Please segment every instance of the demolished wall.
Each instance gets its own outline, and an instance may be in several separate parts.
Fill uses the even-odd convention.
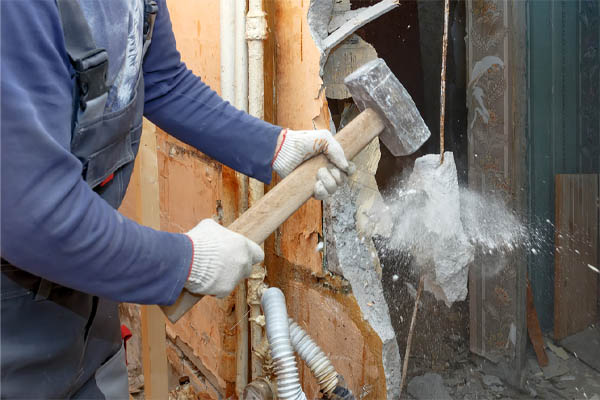
[[[427,18],[425,28],[421,27],[421,2],[400,2],[398,6],[356,30],[354,35],[374,49],[379,57],[383,59],[410,94],[424,118],[428,109],[433,108],[433,117],[427,122],[431,131],[439,133],[439,88],[440,55],[434,61],[430,55],[421,55],[423,43],[432,41],[436,30],[433,23],[443,27],[443,1],[428,1],[427,8],[439,8],[441,19]],[[454,367],[459,360],[464,360],[468,354],[468,333],[469,311],[467,302],[456,302],[449,308],[429,293],[424,293],[421,300],[412,347],[412,354],[417,354],[409,364],[409,377],[424,370],[442,370]],[[383,293],[400,353],[404,353],[417,285],[419,278],[408,257],[400,251],[390,251],[390,245],[379,241],[376,247],[379,260]],[[436,133],[414,156],[394,157],[384,145],[379,150],[381,155],[374,159],[375,182],[365,181],[354,185],[362,196],[369,196],[379,188],[386,198],[405,184],[416,158],[424,154],[437,152],[439,141]],[[447,148],[455,150],[463,159],[467,152],[456,139],[465,134],[460,128],[459,122],[466,119],[466,113],[460,113],[460,97],[455,88],[460,86],[459,79],[454,76],[454,66],[448,70],[447,82],[453,93],[452,101],[448,100],[446,120]],[[349,233],[343,224],[336,228],[342,237],[336,239],[332,224],[325,224],[327,242],[352,238],[358,234],[349,223]],[[338,100],[328,92],[328,99],[336,127],[340,124],[340,116],[352,100]],[[334,245],[327,247],[327,266],[330,271],[341,273],[337,268],[337,253],[345,253]],[[354,16],[363,8],[379,4],[377,0],[353,0],[347,13]],[[350,39],[338,46],[327,59],[324,80],[329,88],[328,65],[344,47],[357,47],[347,43]],[[365,217],[364,212],[373,200],[363,201],[359,199],[359,207],[356,217],[359,226]],[[452,12],[453,25],[452,38],[460,37],[460,13]],[[453,40],[449,49],[449,62],[461,62]],[[345,210],[355,206],[345,201],[343,195],[337,203]],[[358,254],[350,253],[354,263],[361,265]],[[330,212],[325,204],[326,222],[335,214]],[[438,89],[434,92],[428,82],[438,81]],[[440,52],[442,46],[430,45],[429,50]],[[453,2],[451,7],[454,11],[458,6]],[[464,285],[464,269],[460,285]],[[335,1],[336,7],[345,1]],[[444,332],[439,331],[438,326],[444,326]],[[334,15],[332,21],[341,20]]]
[[[380,157],[379,139],[375,140],[353,159],[358,171],[351,177],[348,185],[341,188],[329,199],[324,202],[327,270],[340,274],[349,282],[363,316],[382,342],[381,356],[386,384],[386,394],[388,398],[396,398],[399,394],[401,374],[401,359],[387,304],[384,298],[379,261],[371,238],[361,217],[361,213],[379,199],[375,175]],[[352,104],[349,91],[343,85],[344,77],[367,62],[377,57],[375,49],[353,32],[397,6],[399,2],[386,0],[372,6],[352,10],[350,1],[312,0],[308,16],[310,30],[320,52],[320,62],[325,94],[329,99],[346,100],[337,125],[340,129],[359,113],[357,108]],[[332,119],[329,126],[333,132],[337,126]]]

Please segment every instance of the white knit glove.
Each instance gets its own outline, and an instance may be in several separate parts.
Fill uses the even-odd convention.
[[[245,237],[222,226],[211,219],[204,219],[197,226],[187,233],[193,244],[193,260],[190,275],[184,287],[194,294],[214,295],[219,298],[223,298],[234,290],[239,281],[246,278],[250,275],[252,265],[263,261],[264,253],[260,246]]]
[[[341,171],[351,176],[355,169],[353,164],[348,162],[340,145],[328,130],[309,130],[295,131],[287,129],[283,131],[280,145],[276,151],[273,163],[273,168],[282,179],[289,174],[303,162],[312,157],[321,153],[325,154],[335,168],[322,168],[318,171],[316,183],[314,189],[314,197],[321,201],[334,193],[338,186],[343,183],[345,176]]]

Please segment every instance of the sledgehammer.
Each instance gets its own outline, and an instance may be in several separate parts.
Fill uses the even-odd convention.
[[[347,159],[351,160],[376,137],[380,136],[381,140],[395,156],[409,155],[417,151],[429,137],[430,133],[408,92],[393,74],[382,59],[375,59],[362,66],[345,78],[345,83],[352,95],[354,101],[362,112],[335,136],[344,150]],[[269,192],[231,224],[228,228],[260,244],[312,196],[318,170],[328,165],[328,160],[323,154],[305,162],[274,187]],[[171,322],[175,322],[203,297],[184,290],[175,303],[170,306],[163,306],[162,309]]]

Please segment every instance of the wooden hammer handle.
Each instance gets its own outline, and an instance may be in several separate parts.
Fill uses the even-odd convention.
[[[305,162],[269,191],[255,205],[250,208],[231,224],[228,228],[243,235],[256,243],[260,244],[308,200],[312,197],[317,173],[320,168],[328,165],[329,161],[324,155],[320,155]],[[385,129],[383,121],[372,109],[366,109],[334,136],[341,145],[348,160],[352,159],[376,137]],[[171,322],[175,322],[203,297],[184,290],[173,305],[160,307]]]

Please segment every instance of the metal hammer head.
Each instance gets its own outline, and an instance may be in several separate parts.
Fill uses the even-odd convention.
[[[344,82],[352,95],[354,101],[361,110],[370,108],[377,112],[385,123],[386,129],[380,134],[380,138],[394,156],[410,155],[420,148],[429,137],[430,133],[410,95],[394,75],[382,59],[378,58],[365,64],[346,77]]]

